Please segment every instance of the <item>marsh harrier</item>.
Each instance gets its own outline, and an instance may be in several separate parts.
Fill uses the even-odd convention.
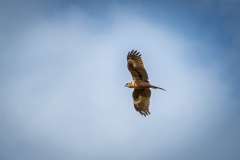
[[[130,52],[128,52],[127,59],[128,64],[128,69],[130,72],[132,76],[132,81],[127,83],[125,86],[130,88],[134,88],[134,90],[132,94],[134,106],[137,112],[138,112],[142,115],[145,116],[150,114],[149,110],[149,106],[150,102],[151,92],[150,88],[166,90],[164,89],[154,85],[150,84],[148,80],[148,75],[144,67],[143,61],[142,61],[140,52],[137,52],[137,50],[133,50]]]

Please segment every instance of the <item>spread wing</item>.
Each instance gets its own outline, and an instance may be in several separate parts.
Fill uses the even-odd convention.
[[[148,82],[148,75],[144,67],[143,61],[142,61],[140,52],[137,52],[137,50],[132,50],[130,53],[129,51],[127,56],[128,66],[128,70],[129,70],[131,74],[133,79],[140,79],[140,80]]]
[[[147,89],[134,89],[132,96],[133,96],[134,106],[137,112],[138,112],[142,115],[146,116],[146,115],[150,114],[149,109],[150,99],[151,95],[151,91],[148,87]]]

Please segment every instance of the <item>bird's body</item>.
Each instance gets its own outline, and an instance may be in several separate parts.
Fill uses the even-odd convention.
[[[128,86],[129,88],[140,89],[152,88],[157,89],[157,88],[160,89],[162,89],[158,87],[153,85],[148,82],[143,81],[138,79],[135,79],[131,81],[128,83]]]
[[[144,66],[143,62],[141,58],[141,54],[136,50],[132,50],[132,51],[128,53],[127,59],[128,63],[128,69],[130,72],[132,76],[132,81],[128,82],[125,86],[129,87],[130,88],[134,88],[133,94],[132,95],[135,109],[142,115],[146,116],[146,115],[150,114],[149,110],[149,106],[150,102],[151,92],[150,88],[159,89],[163,89],[154,85],[150,84],[148,80],[148,75],[144,67]]]

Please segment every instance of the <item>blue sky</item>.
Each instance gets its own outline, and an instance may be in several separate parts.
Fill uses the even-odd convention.
[[[201,159],[220,160],[231,159],[236,160],[240,158],[239,148],[240,140],[239,78],[240,24],[239,1],[232,0],[206,1],[145,1],[141,2],[135,1],[36,1],[0,1],[0,57],[0,71],[1,75],[0,84],[0,160],[57,159],[87,159],[91,160],[100,159],[135,159],[144,160],[148,159],[181,160]],[[126,59],[128,51],[133,49],[140,51],[151,82],[167,90],[167,92],[152,90],[150,110],[151,115],[145,118],[135,111],[132,100],[132,90],[123,86],[132,78],[127,68]]]

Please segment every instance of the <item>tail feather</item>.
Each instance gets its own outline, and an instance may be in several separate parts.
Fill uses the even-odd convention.
[[[158,89],[160,89],[166,91],[166,90],[157,86],[151,85],[151,88]]]

